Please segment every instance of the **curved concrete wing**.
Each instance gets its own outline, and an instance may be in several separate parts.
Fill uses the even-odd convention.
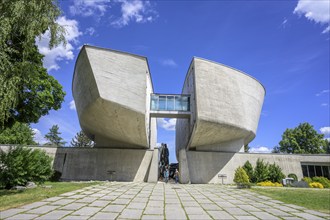
[[[190,121],[178,118],[176,128],[176,143],[177,151],[185,148],[199,150],[218,151],[237,152],[241,150],[243,146],[253,140],[256,134],[257,128],[265,93],[265,89],[257,80],[242,72],[218,63],[199,58],[194,58],[191,64],[187,74],[182,93],[191,95],[191,104],[192,116]]]
[[[86,134],[96,143],[96,146],[120,148],[150,148],[150,136],[149,125],[151,121],[149,117],[149,111],[150,95],[153,91],[152,84],[147,59],[143,57],[122,52],[94,47],[85,45],[81,50],[76,62],[74,73],[72,89],[81,127]],[[155,129],[156,124],[152,123],[151,129]]]

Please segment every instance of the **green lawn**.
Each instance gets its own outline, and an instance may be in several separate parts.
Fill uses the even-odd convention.
[[[283,202],[300,206],[305,207],[312,210],[319,211],[327,213],[330,213],[330,189],[321,189],[299,188],[293,188],[281,187],[277,188],[255,187],[250,190],[272,198]]]
[[[0,211],[21,206],[27,204],[45,199],[51,197],[59,195],[63,193],[75,190],[92,185],[98,184],[101,182],[47,182],[43,185],[51,185],[53,188],[47,188],[39,187],[32,189],[27,189],[23,191],[11,190],[0,190]]]

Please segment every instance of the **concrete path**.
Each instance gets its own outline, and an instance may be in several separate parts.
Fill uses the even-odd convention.
[[[169,184],[159,183],[155,184],[145,183],[130,183],[106,182],[99,185],[87,187],[82,189],[66,193],[59,196],[50,198],[18,208],[8,210],[1,212],[1,219],[11,220],[30,219],[46,220],[55,219],[67,219],[72,220],[77,219],[81,220],[86,219],[179,219],[289,219],[330,219],[329,215],[293,205],[283,203],[261,195],[245,190],[240,190],[232,187],[217,185],[191,185]]]

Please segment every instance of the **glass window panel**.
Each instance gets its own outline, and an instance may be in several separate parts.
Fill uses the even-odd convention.
[[[167,96],[167,109],[168,111],[172,111],[175,110],[174,101],[174,96]]]
[[[159,105],[158,103],[159,110],[166,110],[166,96],[159,96]]]
[[[158,96],[154,95],[152,95],[151,98],[151,110],[158,110]]]
[[[327,166],[322,166],[323,172],[323,176],[329,178],[330,180],[330,175],[329,170]]]
[[[180,111],[182,110],[182,107],[181,96],[175,96],[175,110]]]
[[[182,110],[184,111],[188,111],[188,97],[187,96],[183,96],[182,99]]]
[[[305,165],[300,166],[302,167],[303,177],[308,177],[308,175],[307,166]]]
[[[324,175],[322,175],[322,170],[321,166],[315,166],[316,174],[316,176],[320,177]]]
[[[310,178],[315,177],[315,174],[314,165],[308,165],[309,177],[312,177]]]

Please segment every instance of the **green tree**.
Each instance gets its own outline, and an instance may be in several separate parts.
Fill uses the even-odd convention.
[[[256,166],[254,170],[254,177],[256,182],[262,182],[268,180],[269,180],[269,174],[268,163],[265,163],[263,160],[259,159],[258,159],[256,163]]]
[[[36,145],[36,143],[34,140],[34,133],[33,131],[28,124],[16,122],[11,128],[7,128],[3,130],[0,134],[0,143],[3,144],[10,144],[29,145]]]
[[[274,163],[275,164],[271,164],[268,166],[269,174],[269,180],[272,182],[276,182],[280,183],[283,181],[281,180],[285,178],[285,176],[282,171],[282,170],[279,166]]]
[[[247,144],[245,145],[244,146],[244,152],[248,153],[250,149],[249,145]]]
[[[272,151],[272,153],[280,153],[280,147],[279,146],[275,146]]]
[[[0,89],[0,129],[2,129],[13,126],[16,121],[26,123],[37,122],[40,117],[47,114],[52,109],[56,110],[60,108],[65,95],[60,84],[52,76],[48,75],[42,63],[43,55],[40,54],[35,44],[35,40],[48,30],[50,34],[50,48],[57,45],[61,42],[65,43],[64,32],[64,28],[56,23],[56,18],[60,15],[60,11],[55,1],[51,0],[32,0],[28,1],[22,0],[3,0],[0,4]]]
[[[83,131],[79,131],[81,132],[78,132],[74,138],[72,138],[71,145],[73,147],[93,147],[94,145],[93,141],[88,138]]]
[[[324,153],[324,146],[325,142],[323,134],[319,134],[313,127],[313,126],[308,123],[301,123],[298,127],[291,129],[286,129],[282,136],[282,140],[279,142],[279,146],[276,150],[274,147],[273,151],[284,152],[282,153],[303,154],[313,154]]]
[[[64,146],[66,142],[58,135],[62,134],[58,131],[59,129],[58,125],[53,125],[50,129],[50,130],[45,136],[45,137],[49,142],[45,145],[56,145],[58,147],[62,147]]]
[[[255,182],[254,173],[254,171],[251,163],[247,160],[243,166],[242,168],[244,169],[246,173],[249,177],[250,182]]]
[[[323,151],[327,154],[330,154],[330,141],[326,139],[325,138],[323,146],[321,147],[323,147]]]

